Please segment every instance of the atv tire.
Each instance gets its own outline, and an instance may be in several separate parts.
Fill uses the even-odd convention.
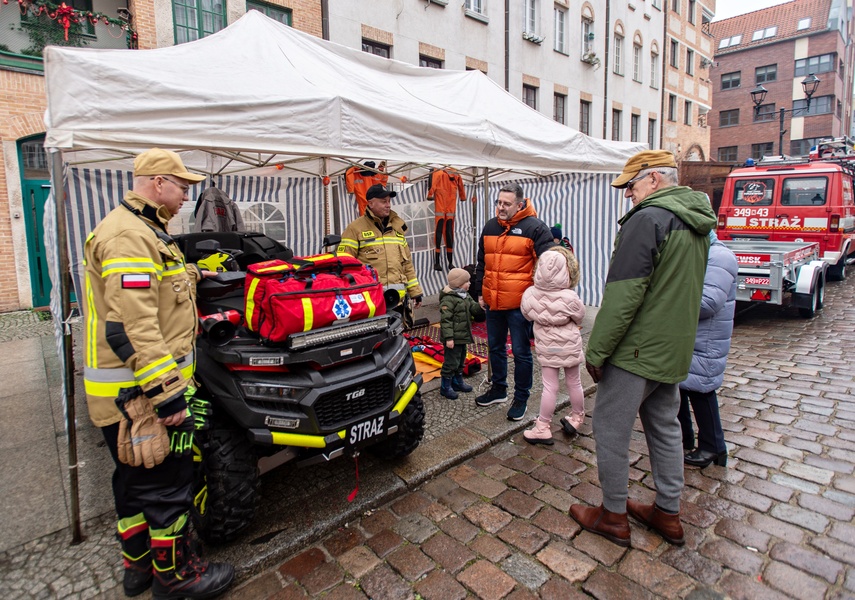
[[[257,461],[251,443],[244,432],[229,428],[219,428],[215,425],[211,430],[195,432],[197,443],[194,447],[194,452],[200,452],[202,456],[194,455],[195,469],[193,491],[194,500],[191,513],[197,531],[202,539],[211,543],[223,543],[233,539],[249,525],[254,515],[259,494],[259,479]]]
[[[370,453],[380,457],[395,459],[409,455],[419,446],[424,434],[424,428],[425,410],[423,401],[420,393],[416,393],[405,409],[398,422],[398,431],[387,439],[369,448]]]

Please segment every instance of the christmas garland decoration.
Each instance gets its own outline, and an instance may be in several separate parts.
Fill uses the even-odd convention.
[[[127,35],[129,48],[137,48],[138,35],[130,26],[128,22],[107,16],[104,13],[78,10],[68,6],[63,2],[58,5],[46,0],[17,0],[22,15],[32,14],[37,17],[44,15],[58,23],[64,29],[64,38],[67,42],[70,26],[88,22],[93,25],[101,24],[120,27],[123,35]],[[2,0],[2,4],[7,5],[10,0]],[[108,33],[117,40],[119,36],[112,35],[108,28]]]

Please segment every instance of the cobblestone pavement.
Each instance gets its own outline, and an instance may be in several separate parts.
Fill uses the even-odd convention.
[[[527,445],[518,434],[351,523],[230,592],[226,598],[432,599],[569,598],[592,596],[599,598],[855,598],[855,356],[845,353],[855,338],[855,281],[829,285],[825,309],[813,320],[802,320],[790,309],[764,307],[739,317],[720,401],[722,418],[730,454],[728,466],[687,471],[682,513],[688,543],[678,549],[633,522],[631,549],[624,549],[580,529],[566,514],[571,503],[600,503],[594,443],[588,421],[577,438],[567,438],[554,427],[556,442],[552,447]],[[630,497],[651,502],[653,495],[647,448],[638,424],[631,448]]]
[[[54,335],[54,326],[47,312],[31,311],[17,311],[6,313],[0,313],[0,342],[4,342],[19,339]]]

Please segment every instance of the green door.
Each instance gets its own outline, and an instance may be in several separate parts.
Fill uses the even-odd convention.
[[[43,180],[23,180],[22,186],[25,223],[27,230],[27,241],[33,307],[43,307],[49,304],[51,287],[45,251],[43,222],[45,209],[45,204],[50,192],[50,182]]]

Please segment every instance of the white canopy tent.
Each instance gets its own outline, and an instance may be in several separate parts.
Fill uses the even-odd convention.
[[[647,147],[642,144],[596,140],[553,121],[523,104],[481,73],[428,69],[382,58],[315,38],[251,11],[232,25],[204,39],[171,47],[142,51],[47,47],[45,54],[47,148],[52,154],[54,217],[47,230],[55,233],[45,246],[57,256],[49,262],[54,289],[51,305],[57,325],[65,324],[69,314],[68,216],[75,210],[86,217],[72,227],[71,246],[78,259],[83,238],[126,191],[133,155],[155,146],[179,151],[189,169],[209,175],[209,183],[224,177],[319,177],[341,175],[348,166],[366,158],[388,161],[392,181],[419,180],[431,167],[451,165],[465,170],[468,184],[485,183],[480,198],[487,198],[487,179],[510,175],[532,178],[560,174],[560,185],[581,173],[588,179],[573,182],[579,195],[591,201],[580,215],[582,225],[603,197],[612,204],[599,219],[612,225],[619,196],[608,188],[609,174],[618,173],[629,156]],[[64,375],[74,538],[80,538],[76,491],[77,465],[70,328],[57,330]],[[322,202],[294,203],[290,218],[307,229],[329,222],[329,186],[310,187],[324,197]],[[79,174],[72,170],[94,171],[89,192],[68,195],[77,206],[66,209],[66,194]],[[551,182],[550,193],[564,204],[572,202]],[[468,230],[478,231],[474,211]],[[597,230],[597,243],[609,243]],[[481,205],[481,221],[488,215]]]

